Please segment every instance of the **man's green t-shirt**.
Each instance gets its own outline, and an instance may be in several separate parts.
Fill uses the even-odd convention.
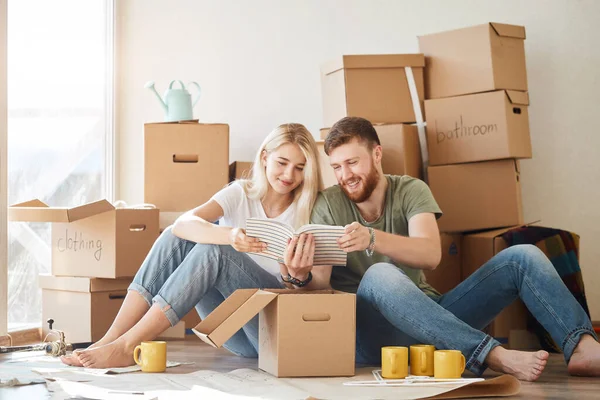
[[[356,221],[365,226],[389,233],[404,236],[409,236],[408,227],[408,221],[415,215],[422,213],[434,213],[438,219],[442,214],[428,186],[421,180],[407,176],[398,176],[386,175],[388,185],[383,213],[376,221],[368,223],[362,218],[356,205],[349,199],[338,184],[326,189],[320,193],[312,210],[311,223],[344,226]],[[426,283],[422,270],[409,267],[396,262],[385,256],[376,252],[370,257],[363,251],[349,252],[346,267],[334,266],[332,271],[331,284],[334,289],[349,292],[356,293],[359,283],[367,269],[372,265],[379,262],[391,263],[402,269],[411,280],[423,291],[429,295],[440,295],[435,289]]]

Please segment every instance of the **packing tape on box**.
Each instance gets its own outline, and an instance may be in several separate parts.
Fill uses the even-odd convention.
[[[143,203],[131,205],[126,205],[128,204],[124,201],[122,200],[118,200],[113,203],[113,206],[117,209],[154,209],[158,208],[154,205],[149,203]]]
[[[427,142],[425,130],[425,124],[421,107],[413,72],[411,66],[405,66],[405,70],[415,116],[417,123],[416,122],[420,145],[423,171],[422,172],[423,180],[427,183],[427,168],[429,164]]]

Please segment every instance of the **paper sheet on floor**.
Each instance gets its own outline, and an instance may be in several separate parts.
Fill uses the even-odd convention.
[[[94,389],[87,386],[105,389],[104,395],[108,396],[108,391],[130,390],[135,388],[151,398],[170,399],[176,396],[180,400],[189,398],[234,399],[301,399],[312,398],[337,400],[338,399],[416,399],[442,395],[456,389],[463,390],[467,387],[483,384],[488,386],[480,386],[481,390],[470,391],[481,396],[491,391],[496,395],[508,395],[518,393],[520,385],[513,377],[505,376],[481,382],[413,387],[368,387],[344,386],[343,383],[352,380],[363,380],[370,375],[370,369],[357,372],[357,376],[350,378],[276,378],[264,372],[250,369],[240,369],[227,373],[208,371],[199,371],[188,374],[137,374],[117,376],[93,376],[93,381],[76,387],[79,389]],[[54,391],[54,399],[66,399],[64,385],[72,389],[73,385],[60,380],[49,384],[49,389]],[[125,394],[121,393],[119,399],[140,399],[142,395]],[[113,400],[116,394],[112,393],[109,397],[98,398]],[[81,393],[82,397],[89,397],[89,393]]]

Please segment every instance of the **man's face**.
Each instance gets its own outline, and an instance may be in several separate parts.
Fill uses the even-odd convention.
[[[357,138],[350,142],[332,150],[329,155],[330,163],[334,170],[338,183],[350,200],[356,203],[362,203],[368,199],[377,185],[379,178],[379,174],[375,165],[374,154],[378,151],[377,149],[369,150],[367,146],[359,141]]]

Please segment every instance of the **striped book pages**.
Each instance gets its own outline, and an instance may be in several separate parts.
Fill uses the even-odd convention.
[[[246,225],[246,234],[251,237],[256,237],[267,244],[267,249],[259,253],[251,253],[261,256],[267,257],[283,263],[285,250],[287,246],[288,240],[303,233],[309,233],[313,235],[315,239],[315,252],[313,260],[313,265],[324,265],[345,266],[347,261],[347,254],[337,245],[337,239],[344,235],[344,227],[340,226],[336,226],[313,224],[304,225],[295,231],[292,227],[284,223],[278,221],[258,218],[248,218]]]

